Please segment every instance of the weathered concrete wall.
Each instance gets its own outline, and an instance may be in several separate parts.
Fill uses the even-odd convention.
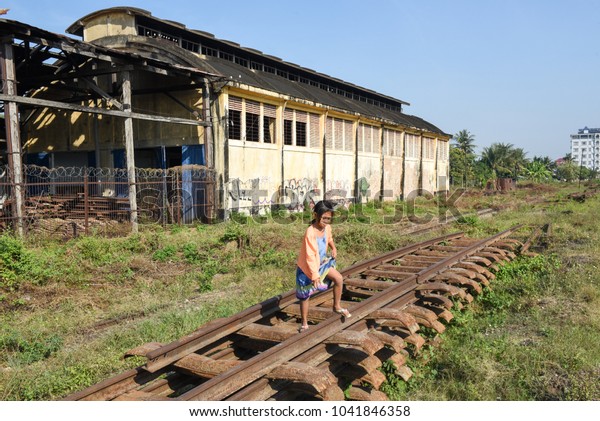
[[[383,187],[385,191],[389,191],[391,195],[388,192],[385,200],[389,200],[397,198],[402,195],[402,176],[403,166],[401,157],[396,157],[386,156],[384,158]]]
[[[326,179],[325,194],[330,194],[326,197],[338,198],[342,197],[349,198],[353,197],[354,181],[355,176],[354,171],[355,165],[354,161],[355,157],[352,152],[328,150],[326,152]]]
[[[90,20],[84,27],[84,40],[87,42],[91,42],[99,38],[117,35],[136,35],[135,16],[122,13],[109,13],[96,17]]]
[[[422,182],[421,186],[424,191],[434,194],[437,192],[437,181],[436,172],[435,161],[429,160],[423,160],[422,164],[422,168],[421,177]]]
[[[238,180],[242,183],[251,184],[255,196],[251,203],[241,203],[240,206],[262,206],[271,204],[273,194],[278,191],[281,184],[281,158],[280,151],[277,145],[253,144],[253,142],[236,141],[230,140],[229,147],[229,176],[230,180]],[[246,196],[246,200],[251,199]]]
[[[368,192],[361,192],[361,200],[364,201],[368,200],[379,199],[381,180],[381,160],[379,154],[373,154],[359,153],[358,158],[358,170],[359,190],[361,183],[363,177],[369,185]]]
[[[292,201],[290,208],[294,210],[303,210],[305,201],[310,202],[315,202],[321,199],[323,195],[322,188],[322,160],[320,151],[317,149],[305,149],[291,148],[286,146],[286,148],[283,152],[284,160],[284,175],[283,186],[288,199]]]
[[[405,198],[412,194],[416,194],[415,192],[419,189],[420,163],[418,159],[406,159],[405,165],[404,182],[403,197]]]

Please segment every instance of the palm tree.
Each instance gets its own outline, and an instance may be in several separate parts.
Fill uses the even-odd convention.
[[[469,161],[474,161],[474,154],[475,146],[474,142],[475,136],[466,130],[461,130],[456,134],[454,138],[456,150],[457,149],[460,151],[463,158],[463,187],[466,186],[467,180],[467,175],[471,166]]]
[[[481,157],[482,162],[488,166],[493,172],[496,178],[508,177],[519,171],[517,169],[523,162],[525,152],[520,148],[514,148],[513,144],[505,143],[493,143],[491,146],[484,148]]]

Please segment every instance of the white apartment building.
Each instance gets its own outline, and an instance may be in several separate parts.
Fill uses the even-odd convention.
[[[591,169],[600,169],[600,128],[592,128],[584,127],[583,129],[579,129],[577,134],[570,135],[571,139],[571,151],[573,162]]]

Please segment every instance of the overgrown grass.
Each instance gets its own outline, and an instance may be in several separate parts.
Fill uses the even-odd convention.
[[[8,235],[0,235],[0,400],[40,400],[57,399],[141,362],[136,359],[121,360],[122,352],[150,341],[168,342],[189,333],[207,321],[236,313],[251,305],[293,288],[293,272],[299,244],[310,217],[309,213],[294,215],[284,214],[262,218],[243,218],[224,224],[168,227],[146,226],[139,234],[121,238],[83,237],[65,242],[31,238],[24,242]],[[505,195],[484,196],[470,193],[459,199],[459,210],[465,213],[486,207],[508,207],[508,211],[487,219],[467,216],[448,231],[464,230],[474,236],[488,235],[518,223],[535,224],[554,220],[554,238],[549,253],[533,259],[521,259],[502,270],[492,289],[456,317],[445,334],[442,348],[426,349],[413,364],[415,378],[407,383],[391,376],[384,390],[397,399],[598,399],[598,390],[589,380],[598,377],[598,339],[600,289],[596,276],[599,256],[597,218],[599,205],[594,199],[582,204],[568,201],[558,186],[544,196],[558,202],[545,203],[543,197],[532,206],[525,190]],[[439,215],[439,201],[418,198],[412,211],[405,202],[372,203],[338,212],[333,227],[341,267],[420,239],[401,234],[408,225],[410,212],[422,220]]]

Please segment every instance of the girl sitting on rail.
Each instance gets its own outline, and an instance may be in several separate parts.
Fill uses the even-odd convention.
[[[337,251],[332,235],[330,223],[333,215],[333,205],[328,201],[318,201],[313,208],[313,219],[306,231],[297,261],[296,280],[296,297],[300,300],[301,324],[299,331],[303,332],[309,328],[308,321],[309,298],[314,292],[326,290],[333,284],[333,310],[345,318],[351,317],[350,311],[340,306],[343,284],[343,277],[336,268],[336,261]],[[331,256],[327,255],[328,246],[331,250]]]

